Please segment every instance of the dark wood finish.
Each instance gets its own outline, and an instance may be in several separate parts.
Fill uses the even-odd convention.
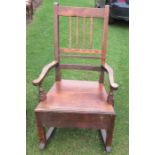
[[[47,141],[46,138],[45,128],[41,122],[40,117],[36,114],[38,113],[35,113],[36,117],[36,120],[38,131],[39,144],[39,148],[42,149],[45,147]]]
[[[57,2],[55,2],[54,5],[54,48],[55,60],[59,61],[58,62],[58,64],[60,60],[59,51],[59,17],[58,15],[59,7]],[[61,79],[61,74],[60,70],[59,65],[57,65],[55,70],[56,72],[55,77],[56,81],[60,81]]]
[[[93,17],[100,18],[104,18],[105,12],[103,8],[97,9],[99,8],[92,8],[72,7],[60,6],[59,9],[59,15],[62,16],[73,16],[88,17]]]
[[[40,117],[41,118],[41,122],[47,127],[49,127],[52,125],[58,128],[81,128],[98,129],[103,128],[107,129],[109,126],[111,121],[114,116],[114,115],[109,114],[105,114],[83,113],[74,113],[76,112],[70,113],[72,112],[67,113],[63,113],[63,111],[58,112],[46,111],[45,112],[41,111],[36,111]]]
[[[111,152],[112,148],[111,145],[112,147],[112,141],[114,126],[115,120],[115,116],[114,116],[112,117],[111,118],[110,123],[108,127],[109,128],[104,129],[100,129],[100,133],[102,138],[103,145],[104,145],[106,153],[107,152]]]
[[[104,69],[101,69],[99,79],[99,83],[103,83],[104,85]]]
[[[97,71],[101,71],[101,67],[95,66],[82,65],[70,64],[62,64],[61,63],[60,68],[65,69],[70,69],[83,70]]]
[[[112,141],[114,126],[115,120],[115,116],[113,117],[112,118],[110,122],[109,126],[107,130],[107,134],[106,132],[107,136],[106,134],[106,140],[105,147],[107,152],[111,152],[112,148],[111,145],[112,147]]]
[[[45,147],[47,139],[45,133],[44,127],[49,127],[53,126],[58,127],[66,127],[71,128],[75,127],[79,128],[83,128],[106,129],[106,134],[107,134],[105,142],[105,147],[107,152],[111,151],[111,147],[113,130],[113,126],[115,117],[115,113],[114,109],[112,105],[107,103],[107,94],[103,84],[99,84],[98,82],[86,81],[64,80],[60,82],[56,82],[47,94],[47,99],[44,101],[39,103],[35,110],[38,121],[39,130],[40,148],[42,149]]]
[[[36,86],[38,86],[39,92],[39,101],[43,101],[46,100],[46,93],[42,87],[41,85],[44,79],[50,70],[54,67],[57,67],[55,66],[59,63],[57,61],[53,61],[53,62],[46,65],[42,70],[42,71],[37,79],[33,80],[33,84]]]
[[[64,80],[60,81],[62,82],[56,82],[52,88],[50,90],[47,95],[47,100],[39,103],[35,110],[40,116],[41,121],[43,125],[49,127],[49,126],[62,127],[71,127],[90,128],[94,128],[98,129],[103,128],[108,128],[107,124],[111,121],[115,114],[114,110],[112,105],[111,105],[106,102],[107,98],[107,94],[105,89],[103,85],[98,83],[99,82],[86,81]]]
[[[113,105],[114,107],[114,91],[113,93],[114,89],[111,87],[110,86],[110,90],[108,95],[107,102]]]
[[[101,57],[97,56],[99,57],[95,56],[87,56],[73,55],[65,55],[61,54],[62,59],[63,57],[66,58],[78,58],[91,59],[101,59]]]
[[[45,147],[47,143],[47,142],[54,132],[54,130],[55,128],[50,126],[46,134],[45,129],[45,127],[41,121],[40,117],[41,118],[38,114],[39,113],[35,113],[36,117],[37,126],[38,130],[39,145],[39,149],[43,150]]]
[[[88,112],[93,111],[91,112],[97,111],[95,112],[100,112],[104,111],[110,113],[114,113],[113,107],[110,105],[106,103],[107,97],[107,93],[105,89],[103,84],[101,84],[96,81],[90,81],[72,80],[62,80],[60,81],[55,83],[52,87],[47,94],[47,104],[44,104],[44,102],[42,102],[38,105],[37,109],[46,108],[48,109],[55,108],[55,110],[61,109],[65,109],[66,107],[72,111],[73,108],[75,112],[76,111],[80,111],[81,108],[85,110]],[[91,97],[91,101],[90,103],[90,99]],[[96,103],[97,101],[97,105]]]
[[[69,48],[59,48],[59,51],[62,52],[70,53],[71,52],[76,53],[80,53],[83,54],[81,53],[86,54],[101,54],[101,50],[91,49],[83,49]]]
[[[105,15],[104,21],[103,36],[103,40],[102,55],[102,64],[105,64],[106,60],[106,56],[107,44],[108,30],[108,26],[109,12],[109,7],[107,4],[105,7],[104,14],[105,12],[104,16]]]
[[[50,136],[53,132],[55,127],[65,127],[70,128],[74,127],[81,128],[90,128],[99,129],[103,138],[105,145],[105,149],[108,153],[111,151],[113,130],[114,128],[115,115],[114,106],[114,92],[119,86],[114,82],[113,71],[111,67],[105,62],[106,60],[107,36],[108,32],[108,24],[109,6],[100,9],[96,8],[85,8],[69,7],[59,6],[58,3],[54,3],[54,61],[44,67],[37,80],[33,80],[33,85],[38,86],[39,92],[39,102],[35,110],[37,126],[38,130],[39,142],[39,148],[44,149]],[[99,81],[88,81],[66,80],[61,80],[61,69],[71,69],[82,70],[99,71]],[[104,18],[103,48],[100,50],[92,49],[93,43],[93,18],[95,17]],[[63,48],[59,47],[59,16],[69,16],[69,48]],[[60,56],[65,57],[74,58],[101,59],[101,65],[97,66],[93,66],[72,64],[60,64]],[[42,87],[42,83],[48,73],[52,68],[55,68],[56,81],[50,90],[46,93]],[[88,16],[90,19],[90,49],[84,49],[86,45],[86,19]],[[76,48],[72,48],[72,16],[76,16]],[[83,48],[79,48],[79,17],[83,17]],[[110,89],[108,93],[106,91],[104,85],[104,74],[106,72],[108,73]],[[96,54],[97,56],[66,55],[62,55],[63,52],[69,52],[85,54]],[[45,131],[45,127],[50,128],[46,135]],[[101,58],[97,55],[100,54]]]

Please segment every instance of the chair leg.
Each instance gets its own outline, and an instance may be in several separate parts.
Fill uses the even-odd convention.
[[[39,121],[37,120],[38,136],[39,140],[39,149],[41,149],[41,150],[45,148],[46,142],[47,141],[46,138],[45,129]]]
[[[38,129],[39,137],[39,149],[43,150],[45,147],[47,143],[47,142],[54,132],[55,127],[54,129],[54,127],[50,127],[45,135],[45,128],[43,127]]]
[[[109,128],[107,129],[106,136],[106,141],[105,145],[106,149],[106,152],[111,152],[112,148],[112,140],[113,136],[114,124],[115,118],[113,118],[111,122],[111,124]]]
[[[110,130],[107,130],[106,141],[105,146],[106,152],[111,152],[112,148],[112,137],[113,133],[112,129],[108,129]]]
[[[111,152],[112,148],[112,139],[113,135],[114,123],[114,118],[113,118],[108,129],[107,130],[103,129],[100,129],[100,133],[102,138],[102,140],[105,146],[105,151],[107,152]]]
[[[107,152],[111,152],[112,148],[112,132],[104,129],[101,129],[100,132],[100,134],[102,138],[102,142],[104,143],[106,153]]]
[[[45,132],[45,128],[41,122],[39,118],[39,114],[38,116],[36,112],[36,119],[38,131],[39,145],[39,149],[43,150],[45,147],[47,143],[47,142],[49,139],[53,134],[55,130],[55,128],[54,127],[50,127],[47,132]]]

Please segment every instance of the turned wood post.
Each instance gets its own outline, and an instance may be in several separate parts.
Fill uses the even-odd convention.
[[[110,90],[108,95],[107,100],[108,103],[113,105],[114,107],[114,87],[113,89],[110,85]]]
[[[47,97],[46,94],[45,90],[42,88],[41,83],[39,86],[39,102],[44,101],[45,101]]]

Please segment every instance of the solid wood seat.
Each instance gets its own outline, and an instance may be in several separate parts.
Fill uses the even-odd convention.
[[[112,105],[107,103],[107,94],[105,89],[103,85],[95,81],[88,81],[68,80],[62,80],[57,82],[56,82],[47,94],[47,99],[44,101],[39,103],[35,110],[36,111],[44,111],[63,112],[70,112],[83,113],[87,113],[114,114],[114,109]]]

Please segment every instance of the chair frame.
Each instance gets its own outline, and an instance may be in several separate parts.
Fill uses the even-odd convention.
[[[107,103],[112,105],[113,107],[114,105],[114,91],[117,90],[118,86],[119,85],[114,82],[113,70],[106,62],[105,64],[106,58],[107,41],[108,29],[108,22],[109,10],[109,6],[105,6],[105,8],[97,9],[99,8],[83,8],[73,7],[75,8],[69,7],[59,6],[57,2],[55,2],[54,5],[54,53],[55,53],[54,57],[54,61],[48,64],[43,68],[41,73],[37,79],[33,80],[33,84],[38,87],[39,93],[39,102],[43,102],[47,99],[46,93],[42,86],[42,84],[45,78],[49,71],[50,71],[55,68],[55,80],[57,81],[61,81],[61,74],[60,70],[63,69],[68,69],[87,70],[98,71],[100,72],[99,83],[102,84],[104,83],[104,72],[108,73],[110,89],[108,95],[107,99]],[[69,16],[69,21],[71,25],[71,19],[70,17],[74,16],[91,17],[104,18],[104,24],[103,43],[103,47],[101,51],[92,49],[92,50],[83,49],[79,49],[77,50],[81,53],[94,53],[92,52],[98,53],[96,52],[101,53],[102,57],[101,58],[101,66],[98,67],[94,66],[87,66],[68,64],[60,64],[60,54],[61,52],[65,52],[69,50],[70,52],[74,52],[78,49],[73,49],[71,46],[71,34],[69,40],[70,44],[70,48],[67,49],[63,48],[59,48],[59,16]],[[97,117],[93,115],[85,114],[86,117],[86,115],[90,118],[94,118],[99,119],[103,122],[101,126],[97,126],[97,125],[94,120],[93,124],[94,123],[92,127],[86,124],[84,128],[88,128],[92,128],[99,129],[103,140],[105,144],[105,149],[108,153],[109,152],[111,151],[113,131],[114,127],[115,118],[115,114],[107,115],[97,115]],[[54,129],[53,125],[51,128],[51,123],[48,118],[56,116],[60,119],[63,119],[60,114],[50,114],[50,113],[45,116],[40,112],[35,110],[37,126],[38,128],[39,143],[39,147],[40,149],[44,149],[46,145],[47,141],[52,134],[54,130]],[[84,56],[74,56],[70,55],[69,57],[75,57],[86,58],[91,59],[92,58],[96,59],[98,57]],[[55,127],[65,127],[69,126],[69,124],[65,124],[59,125],[58,126],[56,122],[54,122],[57,126]],[[77,125],[76,122],[75,123],[72,127],[74,127],[83,128],[83,126]],[[45,133],[45,125],[50,128],[49,129],[47,133]],[[45,120],[44,124],[42,118],[43,117],[49,121],[47,124]],[[92,42],[91,38],[92,36],[91,31],[90,33],[90,47]],[[73,112],[72,117],[74,120],[76,117]],[[79,115],[79,119],[80,119],[84,116]],[[76,42],[76,46],[78,45]]]

